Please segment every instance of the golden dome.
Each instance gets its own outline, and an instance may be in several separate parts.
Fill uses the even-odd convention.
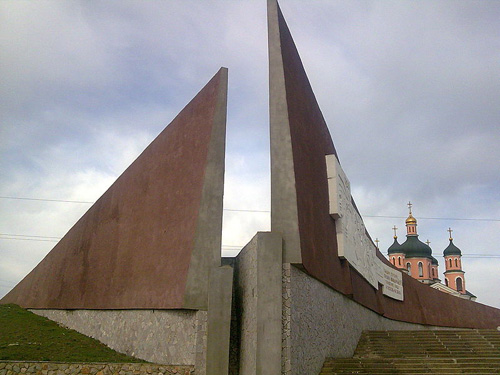
[[[411,213],[410,214],[406,220],[407,221],[405,221],[407,225],[410,224],[416,224],[417,222],[417,220],[413,217]]]

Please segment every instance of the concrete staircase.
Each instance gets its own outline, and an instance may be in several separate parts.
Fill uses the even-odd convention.
[[[320,375],[349,374],[452,374],[500,374],[500,332],[496,330],[422,330],[418,331],[366,331],[362,334],[353,358],[331,359],[326,360]]]

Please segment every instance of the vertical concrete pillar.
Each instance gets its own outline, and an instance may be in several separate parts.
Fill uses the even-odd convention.
[[[233,276],[233,268],[229,266],[223,266],[212,269],[210,275],[208,297],[208,316],[207,339],[207,348],[206,375],[224,375],[228,374],[230,330],[231,318],[232,288]]]
[[[254,237],[240,253],[236,261],[237,273],[237,281],[236,286],[237,300],[241,302],[237,309],[240,316],[241,342],[239,343],[240,355],[239,375],[275,375],[281,373],[281,336],[282,325],[281,321],[282,309],[282,236],[271,232],[259,232]]]
[[[275,375],[281,372],[282,317],[282,236],[274,233],[259,233],[260,237],[257,249],[257,286],[258,290],[257,301],[257,375]]]
[[[281,33],[279,21],[279,7],[276,0],[268,0],[268,41],[269,63],[269,99],[270,133],[271,181],[271,230],[275,233],[280,233],[283,237],[284,259],[285,263],[302,263],[302,259],[299,232],[296,185],[295,180],[295,171],[288,113],[288,104],[286,94],[285,76],[281,46]]]

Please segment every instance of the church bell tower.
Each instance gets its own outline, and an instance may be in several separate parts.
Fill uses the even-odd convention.
[[[465,280],[464,275],[465,272],[462,269],[461,254],[461,250],[453,244],[452,231],[451,227],[448,229],[449,235],[449,240],[450,242],[448,246],[444,251],[445,266],[446,270],[444,273],[445,277],[445,285],[453,289],[462,294],[466,294]]]

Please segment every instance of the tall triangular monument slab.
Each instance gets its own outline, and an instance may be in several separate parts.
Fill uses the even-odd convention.
[[[38,265],[9,293],[2,299],[1,303],[15,303],[26,308],[59,309],[208,309],[208,283],[210,271],[220,265],[227,95],[227,69],[222,67],[215,76],[158,136],[81,218]]]
[[[337,261],[336,222],[330,218],[328,205],[329,199],[325,155],[337,154],[326,123],[319,107],[292,37],[276,0],[268,0],[268,14],[270,105],[271,161],[271,231],[282,234],[284,241],[283,261],[287,263],[301,264],[308,272],[329,285],[345,293],[350,294],[348,265]]]
[[[376,247],[365,228],[362,218],[351,195],[349,181],[342,168],[327,125],[317,102],[293,39],[276,0],[268,0],[268,34],[269,56],[271,173],[271,231],[283,238],[282,259],[286,269],[293,265],[310,276],[361,305],[389,319],[429,325],[474,328],[489,328],[498,326],[500,310],[442,293],[395,269]],[[456,313],[443,314],[443,310]]]

